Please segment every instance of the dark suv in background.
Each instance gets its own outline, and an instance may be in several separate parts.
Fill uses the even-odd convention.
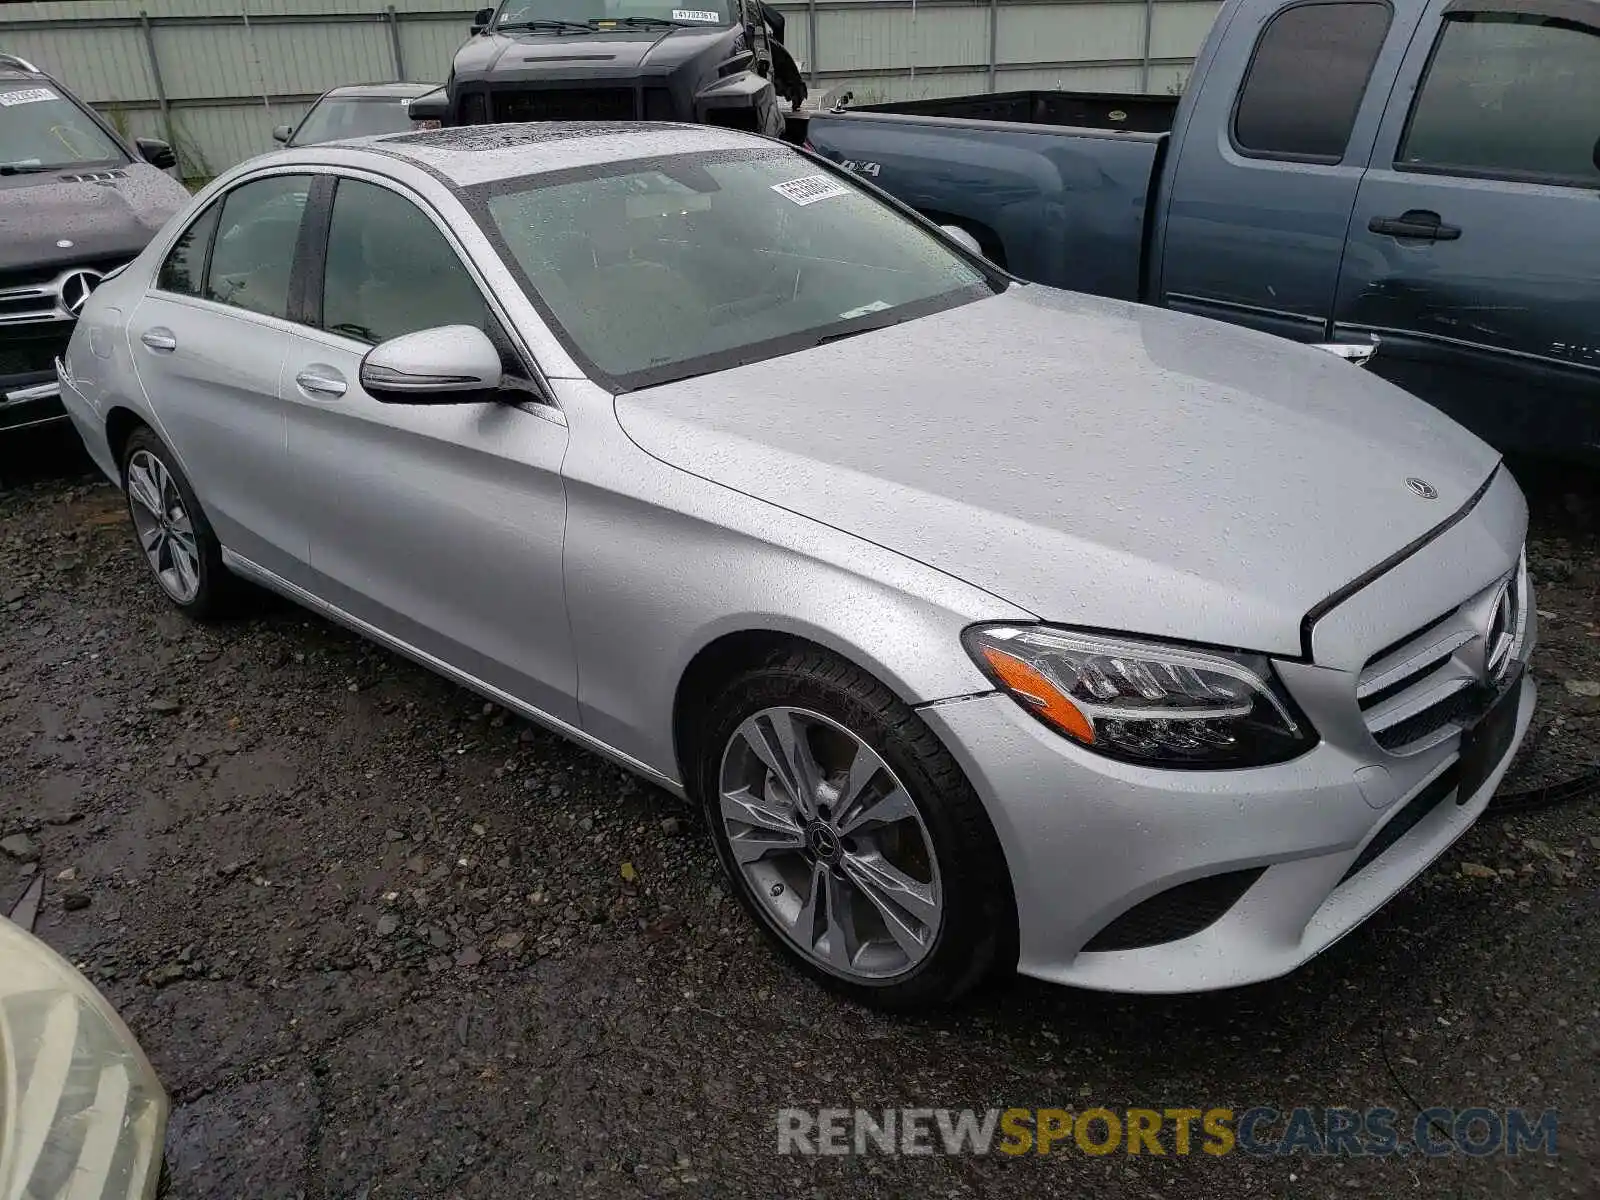
[[[143,137],[131,144],[55,79],[23,59],[0,52],[0,434],[63,419],[54,364],[67,345],[78,311],[101,279],[136,256],[165,221],[190,199],[186,187],[165,172],[177,162],[169,144]]]

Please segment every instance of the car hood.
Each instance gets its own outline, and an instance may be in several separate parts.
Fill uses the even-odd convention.
[[[135,163],[117,168],[84,168],[81,173],[68,169],[48,174],[0,177],[0,271],[47,267],[120,256],[134,257],[171,216],[187,204],[191,195],[180,183],[146,163]]]
[[[1497,465],[1499,454],[1424,402],[1331,355],[1221,323],[1034,286],[1013,286],[1005,294],[786,357],[617,397],[618,420],[636,445],[670,464],[919,560],[1051,621],[1290,654],[1300,652],[1300,620],[1313,606],[1444,522],[1468,501]],[[1420,498],[1407,479],[1422,480],[1437,498]]]
[[[710,25],[703,27],[651,28],[627,28],[583,34],[527,31],[493,35],[472,40],[463,46],[456,59],[455,72],[458,82],[490,75],[497,82],[558,77],[564,70],[575,75],[632,75],[644,71],[665,72],[701,53],[731,32],[727,26]]]

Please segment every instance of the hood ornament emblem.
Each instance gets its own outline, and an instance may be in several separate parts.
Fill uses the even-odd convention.
[[[101,282],[103,275],[97,271],[84,269],[71,272],[62,277],[58,285],[58,293],[62,310],[75,317],[79,315],[93,290]]]
[[[1408,477],[1405,481],[1406,486],[1419,498],[1430,500],[1437,499],[1439,495],[1438,490],[1431,484],[1425,480],[1415,477]]]

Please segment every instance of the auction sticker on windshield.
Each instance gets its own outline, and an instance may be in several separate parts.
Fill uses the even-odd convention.
[[[681,20],[698,21],[714,23],[720,23],[721,17],[717,12],[702,10],[687,10],[673,9],[671,15],[674,20]]]
[[[22,104],[55,100],[59,99],[58,95],[48,88],[33,88],[4,92],[0,92],[0,106],[8,107]]]
[[[819,174],[771,185],[771,189],[798,205],[804,206],[829,198],[850,194],[850,190],[827,175]]]

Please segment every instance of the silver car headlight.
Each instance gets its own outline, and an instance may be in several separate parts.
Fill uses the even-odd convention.
[[[1144,765],[1178,768],[1250,767],[1285,761],[1316,745],[1317,736],[1278,681],[1266,656],[1111,637],[1043,626],[994,625],[968,628],[963,641],[977,664],[993,682],[1046,725],[1096,753]]]
[[[8,920],[0,918],[0,1153],[0,1200],[52,1197],[140,1200],[154,1195],[158,1185],[169,1100],[145,1056],[121,1019],[88,980],[46,945]]]

